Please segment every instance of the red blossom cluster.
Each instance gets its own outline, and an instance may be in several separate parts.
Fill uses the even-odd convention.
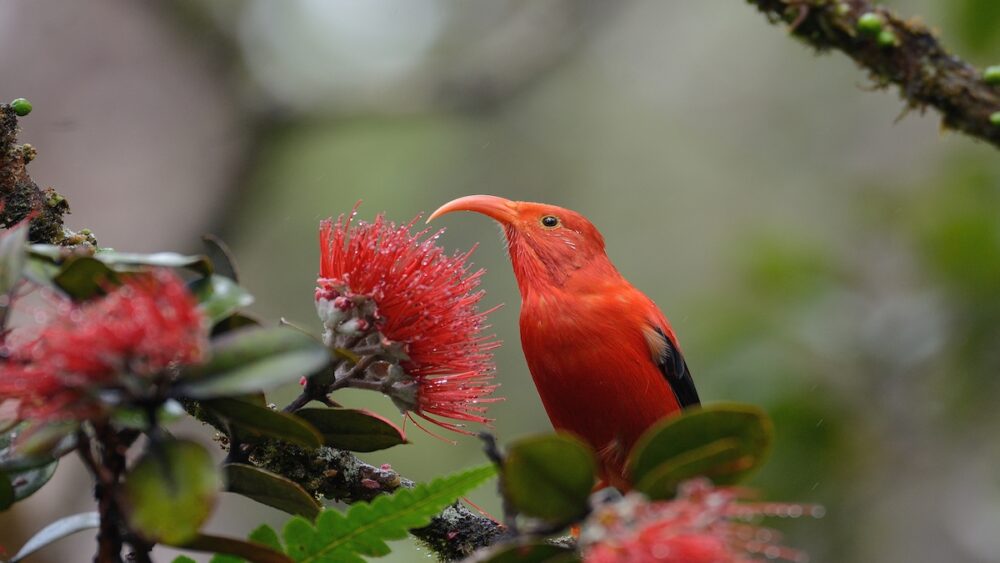
[[[42,325],[36,329],[26,328],[14,333],[2,350],[3,362],[0,366],[0,400],[18,400],[20,418],[39,420],[83,419],[98,415],[102,409],[99,397],[102,392],[123,387],[127,378],[136,376],[148,379],[176,365],[194,363],[200,360],[207,338],[205,320],[194,299],[180,279],[167,269],[145,274],[128,276],[122,285],[113,288],[105,296],[80,304],[63,297],[56,298],[52,313],[39,311],[35,316]]]
[[[484,294],[476,289],[483,270],[469,274],[468,259],[472,252],[449,256],[435,243],[440,233],[427,237],[428,231],[410,232],[417,219],[403,225],[397,225],[380,215],[372,222],[354,221],[355,211],[349,217],[323,221],[320,226],[321,264],[316,297],[318,310],[328,329],[337,322],[352,322],[351,330],[362,331],[369,329],[363,318],[341,321],[341,313],[361,296],[374,302],[373,326],[386,341],[402,344],[405,357],[400,363],[407,376],[416,383],[416,404],[409,412],[450,430],[466,433],[461,427],[461,421],[488,423],[484,404],[498,399],[487,397],[494,391],[492,350],[500,344],[490,336],[482,336],[488,311],[480,312],[477,307]]]
[[[708,479],[696,479],[683,484],[676,499],[663,502],[650,502],[640,495],[632,494],[621,501],[600,508],[588,519],[581,536],[586,563],[747,563],[764,560],[808,561],[806,553],[777,544],[780,538],[776,531],[755,525],[749,520],[759,516],[795,517],[804,515],[819,516],[822,508],[782,503],[739,502],[746,492],[732,488],[714,488]]]

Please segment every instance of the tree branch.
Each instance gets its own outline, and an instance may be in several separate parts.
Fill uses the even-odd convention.
[[[413,487],[414,482],[400,475],[388,465],[376,467],[361,460],[349,452],[326,447],[309,450],[274,440],[257,443],[248,447],[248,459],[251,464],[283,476],[299,484],[307,492],[312,495],[350,504],[355,502],[370,501],[382,494],[389,494],[402,487]],[[434,518],[428,527],[411,530],[412,534],[430,548],[441,560],[452,561],[464,558],[479,548],[491,545],[505,533],[504,528],[493,520],[475,513],[458,502]],[[187,403],[186,407],[191,414],[225,435],[225,423],[208,416],[195,403]]]
[[[917,20],[904,20],[894,13],[867,0],[748,0],[772,22],[791,22],[790,33],[821,51],[836,49],[851,57],[858,65],[868,70],[880,88],[896,83],[909,108],[922,110],[931,105],[941,113],[944,126],[988,142],[1000,149],[1000,85],[987,83],[976,68],[948,52],[929,28]],[[859,21],[864,15],[866,20],[859,26]]]
[[[347,503],[372,500],[379,495],[415,485],[387,466],[376,467],[362,461],[349,452],[325,448],[309,451],[276,441],[247,445],[245,453],[251,463],[284,476],[298,483],[310,494]],[[26,165],[36,154],[30,145],[16,145],[17,116],[9,104],[0,104],[0,227],[7,227],[31,216],[29,239],[34,242],[66,245],[96,245],[96,239],[88,232],[77,234],[63,227],[62,215],[68,212],[68,203],[51,188],[41,190],[26,172]],[[455,560],[463,558],[479,548],[490,544],[503,533],[503,528],[491,519],[478,515],[457,503],[434,518],[429,526],[411,531],[443,560]],[[114,561],[124,541],[134,544],[136,557],[140,560],[148,559],[147,546],[137,539],[122,537],[112,490],[124,469],[123,450],[114,449],[104,453],[111,458],[94,458],[89,438],[80,450],[85,463],[98,478],[97,492],[103,514],[115,513],[115,518],[102,518],[100,561]],[[227,435],[225,422],[214,417],[192,402],[184,405],[193,416],[217,429],[223,436]],[[123,438],[130,444],[134,437]]]
[[[42,190],[28,175],[27,166],[37,155],[37,151],[30,144],[16,145],[16,137],[19,130],[15,110],[8,104],[0,104],[0,203],[0,227],[9,227],[31,216],[28,240],[34,243],[43,243],[67,246],[81,244],[97,245],[90,232],[74,233],[63,226],[63,215],[69,213],[69,206],[65,198],[50,187]]]

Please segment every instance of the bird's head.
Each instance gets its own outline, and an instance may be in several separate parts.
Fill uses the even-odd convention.
[[[443,205],[429,216],[428,222],[442,215],[457,211],[477,212],[492,218],[502,226],[516,276],[523,293],[527,285],[544,283],[562,286],[578,271],[590,267],[614,270],[606,256],[603,237],[593,224],[579,213],[557,206],[533,202],[513,201],[491,195],[474,195],[456,199]]]

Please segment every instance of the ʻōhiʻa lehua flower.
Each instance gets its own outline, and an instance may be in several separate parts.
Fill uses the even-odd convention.
[[[353,221],[353,214],[320,223],[321,264],[316,293],[316,308],[324,325],[324,342],[339,352],[363,349],[375,342],[394,365],[381,370],[381,389],[387,392],[412,421],[415,415],[447,429],[464,433],[463,422],[489,423],[484,404],[498,399],[489,397],[494,390],[492,350],[499,345],[491,336],[483,336],[487,312],[477,310],[484,293],[476,289],[483,270],[469,273],[469,253],[448,255],[436,244],[437,234],[428,237],[428,231],[410,233],[416,220],[399,226],[380,215],[372,222]]]
[[[761,559],[803,562],[809,560],[805,553],[779,544],[780,537],[776,531],[755,525],[749,519],[760,516],[794,517],[822,515],[822,507],[783,503],[739,502],[746,491],[732,488],[714,488],[709,480],[701,478],[682,483],[677,499],[653,502],[636,493],[631,493],[619,502],[600,507],[586,520],[580,539],[585,563],[752,563]]]
[[[17,399],[20,418],[39,420],[78,420],[99,416],[118,393],[133,393],[178,366],[201,360],[207,339],[205,320],[195,300],[178,277],[168,270],[156,270],[149,273],[127,276],[121,286],[110,288],[107,295],[81,304],[57,297],[52,313],[39,313],[35,316],[42,324],[36,329],[26,328],[9,336],[3,350],[4,359],[0,367],[0,400]]]

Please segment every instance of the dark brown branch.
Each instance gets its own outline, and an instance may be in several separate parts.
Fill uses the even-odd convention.
[[[124,542],[122,516],[117,497],[121,477],[125,470],[124,448],[120,444],[118,434],[105,423],[94,424],[95,441],[92,441],[85,430],[78,431],[78,452],[85,465],[95,478],[95,497],[98,503],[100,518],[98,537],[98,551],[94,559],[95,563],[122,563],[121,553]]]
[[[30,144],[16,145],[16,136],[19,129],[15,112],[9,104],[0,104],[0,204],[0,227],[9,227],[30,216],[29,240],[34,243],[44,243],[68,246],[82,244],[97,245],[90,232],[75,233],[64,228],[63,215],[69,213],[69,206],[64,197],[51,188],[41,189],[28,175],[27,166],[38,154]]]
[[[867,0],[747,0],[774,22],[794,22],[789,32],[820,51],[839,50],[849,56],[860,66],[868,70],[880,88],[896,83],[909,108],[922,109],[931,105],[941,113],[944,126],[1000,146],[1000,101],[1000,85],[988,84],[976,68],[948,52],[929,28],[917,20],[904,20],[894,13]],[[864,14],[877,14],[881,26],[865,31],[859,30],[858,21]]]
[[[349,452],[327,448],[310,451],[275,442],[258,445],[252,451],[250,459],[255,465],[290,478],[311,494],[346,503],[371,500],[381,494],[391,493],[401,487],[413,487],[413,482],[401,476],[388,466],[377,467],[364,462]],[[413,535],[426,543],[443,561],[463,558],[479,548],[491,544],[503,531],[502,526],[490,519],[475,513],[457,503],[437,516],[428,527],[412,531]]]
[[[361,460],[349,452],[325,447],[315,450],[308,450],[278,441],[267,441],[248,446],[249,462],[256,466],[284,476],[302,486],[309,494],[350,504],[361,501],[369,501],[382,494],[392,493],[401,487],[411,487],[415,484],[388,466],[376,467]],[[460,504],[456,504],[444,511],[425,528],[411,530],[412,534],[428,546],[441,560],[450,561],[464,558],[477,549],[490,545],[504,533],[504,528],[493,520],[475,513]],[[189,412],[200,420],[214,427],[224,434],[225,424],[209,415],[194,402],[185,405]],[[220,442],[225,444],[229,441],[224,438]]]

